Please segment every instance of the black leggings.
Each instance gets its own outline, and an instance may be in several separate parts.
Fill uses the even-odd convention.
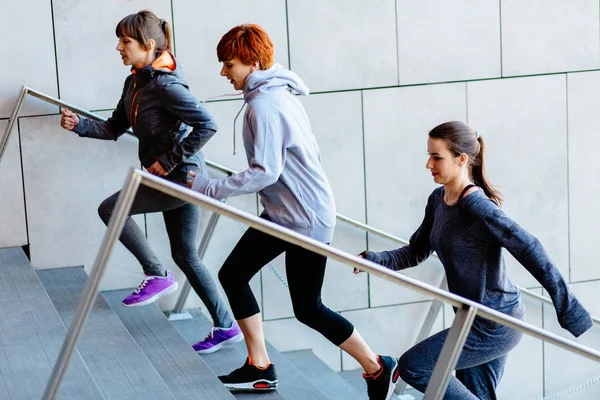
[[[339,346],[350,337],[354,329],[353,325],[339,314],[329,309],[322,303],[321,292],[324,277],[327,258],[254,229],[250,228],[245,233],[226,260],[219,272],[219,279],[228,297],[230,305],[234,315],[237,320],[248,318],[261,312],[249,285],[249,281],[265,265],[282,253],[286,252],[285,258],[287,278],[295,317],[302,323],[317,331],[334,344]]]

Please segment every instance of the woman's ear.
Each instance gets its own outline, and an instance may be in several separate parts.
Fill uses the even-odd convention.
[[[261,68],[260,67],[260,66],[258,61],[254,62],[251,66],[251,72],[253,72]]]
[[[468,155],[464,153],[461,153],[459,156],[459,164],[461,167],[467,164],[468,160]]]
[[[155,40],[153,39],[149,39],[147,42],[146,51],[153,51],[155,46]]]

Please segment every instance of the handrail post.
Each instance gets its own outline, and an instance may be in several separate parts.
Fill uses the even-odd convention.
[[[425,339],[429,336],[433,328],[433,326],[443,306],[443,302],[438,299],[433,299],[428,311],[428,313],[424,321],[415,343],[419,343]],[[401,381],[396,385],[395,394],[403,394],[408,386],[407,382]],[[442,278],[442,282],[440,283],[439,288],[443,290],[447,290],[447,283],[445,278]]]
[[[24,100],[26,93],[27,95],[28,89],[24,86],[22,86],[21,92],[10,116],[10,118],[3,134],[0,138],[0,162],[1,162],[5,149],[7,145],[10,133],[13,127]]]
[[[448,333],[439,357],[424,395],[424,400],[442,400],[445,394],[449,381],[451,375],[455,368],[477,312],[475,308],[466,305],[458,309],[451,327]]]
[[[76,310],[65,339],[42,398],[44,400],[52,400],[56,399],[60,386],[71,360],[84,325],[98,293],[98,288],[112,250],[122,231],[136,193],[139,187],[142,178],[139,171],[132,168],[129,173],[118,199],[113,213],[110,220],[97,256],[86,284],[83,290]]]
[[[216,212],[213,212],[210,218],[198,249],[198,254],[199,258],[203,258],[213,234],[220,216],[220,214]],[[170,315],[178,314],[182,312],[189,294],[191,287],[189,280],[186,280],[179,295],[178,299],[174,308],[169,314]]]

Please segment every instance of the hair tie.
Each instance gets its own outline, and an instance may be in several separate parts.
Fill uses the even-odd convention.
[[[480,138],[479,137],[479,134],[476,130],[475,133],[476,139]]]
[[[163,19],[159,19],[159,23],[162,25],[166,24],[165,23],[165,20]]]

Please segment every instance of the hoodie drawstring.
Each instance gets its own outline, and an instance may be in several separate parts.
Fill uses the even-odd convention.
[[[233,128],[233,155],[236,155],[236,122],[239,116],[247,103],[244,100],[244,102],[242,105],[242,106],[236,115],[235,119],[234,117]]]

